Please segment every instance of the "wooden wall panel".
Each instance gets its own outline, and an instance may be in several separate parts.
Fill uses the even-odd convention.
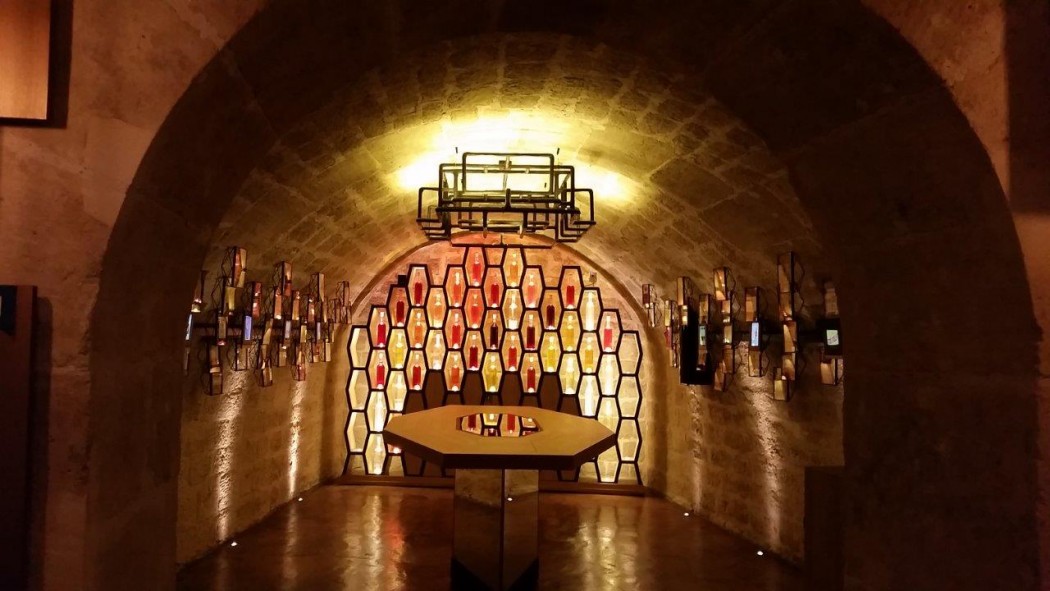
[[[47,119],[51,20],[51,0],[2,0],[0,4],[0,118],[43,120]]]

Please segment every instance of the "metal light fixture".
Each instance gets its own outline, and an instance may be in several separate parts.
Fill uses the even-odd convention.
[[[736,370],[736,344],[734,332],[735,316],[737,309],[735,302],[735,289],[736,283],[728,267],[715,268],[713,273],[714,279],[714,300],[719,303],[721,313],[722,335],[722,347],[721,356],[716,367],[713,382],[713,388],[718,391],[727,391],[731,383]]]
[[[801,372],[802,359],[799,355],[798,328],[796,316],[801,305],[800,285],[804,272],[797,255],[793,251],[778,256],[777,263],[778,291],[778,308],[783,334],[783,347],[780,366],[775,368],[773,396],[776,400],[789,401],[792,395],[794,383]]]
[[[593,190],[576,187],[575,167],[557,164],[555,154],[502,152],[465,152],[458,163],[444,163],[439,165],[437,186],[419,188],[416,221],[429,239],[448,239],[458,232],[487,232],[529,234],[548,233],[558,242],[576,242],[595,224]]]

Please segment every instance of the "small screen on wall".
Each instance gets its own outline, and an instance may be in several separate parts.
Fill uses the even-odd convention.
[[[707,335],[706,326],[700,325],[698,328],[698,338],[699,345],[702,349],[707,346]]]
[[[755,321],[751,323],[750,340],[750,347],[760,347],[760,322]]]
[[[840,344],[840,340],[839,333],[838,329],[826,329],[825,341],[827,346],[830,347],[838,347]]]

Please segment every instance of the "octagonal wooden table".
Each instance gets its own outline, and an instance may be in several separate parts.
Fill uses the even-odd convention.
[[[444,468],[455,469],[452,577],[456,589],[470,588],[507,590],[534,587],[538,572],[538,498],[539,470],[573,470],[616,444],[616,435],[597,421],[539,408],[518,406],[474,406],[450,405],[391,418],[384,431],[385,442]]]

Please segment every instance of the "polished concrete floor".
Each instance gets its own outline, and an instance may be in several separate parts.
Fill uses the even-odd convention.
[[[451,553],[452,493],[447,490],[378,487],[324,486],[304,495],[303,501],[290,504],[238,537],[236,547],[228,544],[182,570],[178,586],[179,591],[280,590],[441,590],[450,588],[449,571]],[[666,501],[650,498],[544,493],[540,502],[540,589],[599,590],[798,591],[805,588],[798,570],[769,556],[758,557],[753,546],[695,517],[685,517],[681,509]]]

